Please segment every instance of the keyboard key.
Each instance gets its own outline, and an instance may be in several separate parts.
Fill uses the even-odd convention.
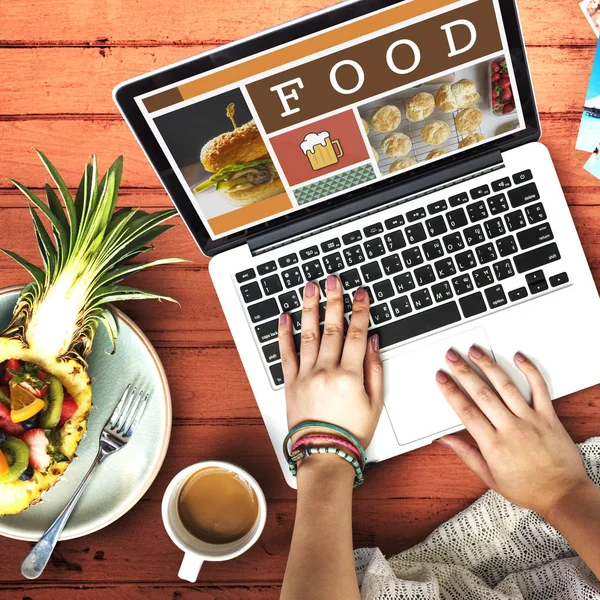
[[[380,237],[372,240],[364,242],[364,246],[365,252],[368,258],[373,259],[385,254],[386,250]]]
[[[344,306],[344,313],[348,313],[352,311],[352,307],[353,305],[352,300],[349,294],[344,294],[343,298]]]
[[[435,281],[435,274],[431,265],[425,265],[425,266],[415,269],[414,276],[419,286],[427,285]]]
[[[275,274],[261,280],[262,287],[266,295],[271,295],[279,292],[283,289],[281,281],[279,275]]]
[[[256,335],[260,343],[264,343],[271,340],[278,338],[278,319],[276,319],[271,321],[255,326]],[[301,329],[298,326],[297,329]]]
[[[420,251],[418,247],[410,248],[402,252],[402,257],[407,268],[411,268],[423,264],[424,260]]]
[[[452,279],[452,284],[454,288],[456,294],[460,296],[473,290],[473,283],[469,274],[465,274]]]
[[[512,189],[507,192],[512,208],[518,208],[532,202],[540,199],[540,196],[536,184],[534,182]]]
[[[431,204],[427,207],[429,214],[432,215],[442,212],[447,209],[448,206],[445,200],[440,200]]]
[[[365,282],[370,283],[379,279],[383,277],[380,266],[377,262],[371,262],[361,266],[361,270]]]
[[[299,252],[301,260],[308,260],[315,257],[319,255],[319,248],[316,246],[312,246],[312,247],[302,250]]]
[[[351,270],[344,272],[340,274],[340,278],[343,286],[345,290],[350,290],[360,286],[362,283],[357,269],[351,269]]]
[[[421,310],[433,304],[433,301],[431,296],[429,290],[425,288],[425,289],[414,292],[411,294],[411,298],[416,310]]]
[[[479,225],[474,225],[476,226],[469,227],[464,230],[463,233],[468,246],[472,246],[481,243],[485,241],[485,238],[482,227]]]
[[[467,218],[465,212],[463,208],[459,208],[449,212],[446,215],[447,220],[451,230],[457,229],[464,226],[468,224]]]
[[[323,252],[329,252],[340,248],[341,247],[341,243],[339,239],[340,238],[335,238],[322,243],[321,244],[321,248]]]
[[[565,271],[564,273],[558,274],[554,276],[550,277],[549,282],[550,280],[550,284],[553,288],[558,286],[563,285],[569,282],[569,278],[567,273]]]
[[[511,261],[507,259],[494,264],[493,266],[497,281],[501,281],[515,275],[514,269],[513,269]]]
[[[425,208],[420,208],[410,211],[406,214],[406,218],[409,223],[411,223],[423,218],[427,215],[426,214]]]
[[[348,266],[353,266],[361,263],[365,261],[364,255],[361,246],[357,244],[357,245],[344,249],[343,252],[346,262]]]
[[[434,264],[439,280],[456,274],[456,269],[452,258],[448,257],[448,258],[438,261]]]
[[[243,283],[247,281],[251,280],[255,278],[256,274],[253,268],[248,269],[236,274],[236,279],[238,283]]]
[[[496,285],[485,290],[485,293],[488,304],[491,309],[498,308],[507,304],[507,299],[504,291],[502,285]]]
[[[293,254],[287,255],[278,259],[278,264],[279,262],[280,267],[284,268],[292,265],[297,263],[298,261],[298,257],[295,253]]]
[[[276,364],[269,367],[271,375],[273,381],[276,386],[279,386],[284,384],[283,370],[281,362]]]
[[[373,285],[373,290],[374,296],[376,301],[382,301],[394,296],[395,292],[391,283],[388,279],[380,282]]]
[[[433,218],[426,221],[426,226],[430,236],[435,237],[439,236],[447,232],[448,230],[443,216],[438,216]]]
[[[412,338],[419,336],[460,321],[461,317],[456,303],[452,301],[418,313],[400,320],[392,322],[374,330],[373,333],[379,334],[380,344],[380,348],[385,348]]]
[[[488,185],[483,185],[478,187],[471,190],[470,191],[470,195],[473,200],[478,199],[490,194],[490,190]]]
[[[284,284],[287,289],[301,285],[304,281],[301,273],[298,267],[295,267],[291,269],[282,273],[282,276]]]
[[[403,293],[415,289],[416,286],[413,278],[411,274],[407,272],[408,273],[403,273],[393,278],[394,283],[399,293]]]
[[[326,289],[327,279],[325,278],[319,281],[319,285],[321,290],[321,295],[324,297],[326,297]]]
[[[478,292],[464,297],[459,300],[465,318],[469,318],[487,311],[487,307],[481,292]]]
[[[255,281],[241,287],[240,290],[245,303],[250,303],[260,299],[262,295],[261,291],[257,282]]]
[[[365,291],[366,291],[369,298],[369,300],[371,307],[374,303],[375,305],[375,299],[370,287],[368,286],[364,286]]]
[[[538,203],[532,206],[528,206],[525,210],[529,223],[534,224],[546,220],[546,213],[542,203]]]
[[[340,272],[344,268],[344,264],[341,256],[339,252],[335,252],[335,253],[328,255],[323,258],[323,262],[326,270],[328,274],[332,274]]]
[[[510,178],[506,177],[499,180],[492,182],[492,189],[495,193],[496,192],[510,188],[512,184],[511,183]]]
[[[537,271],[533,272],[526,275],[526,280],[530,293],[533,295],[547,290],[549,286],[544,273],[541,269]]]
[[[395,229],[405,224],[405,220],[403,216],[399,215],[400,216],[394,217],[389,219],[384,222],[386,229],[390,230]]]
[[[265,346],[262,348],[265,358],[268,363],[273,362],[280,359],[279,342],[275,342]]]
[[[477,247],[476,250],[477,256],[481,265],[486,264],[496,259],[497,255],[494,246],[489,243]]]
[[[402,232],[403,231],[397,231],[386,235],[384,239],[389,252],[393,252],[399,249],[406,247],[406,241]]]
[[[324,276],[324,272],[320,262],[317,258],[316,260],[311,261],[303,264],[302,267],[307,281],[316,281]]]
[[[414,223],[416,224],[406,227],[405,232],[407,238],[409,243],[412,244],[418,243],[426,239],[426,233],[422,223]]]
[[[506,211],[510,208],[509,207],[504,194],[499,194],[501,195],[492,196],[486,200],[491,214],[496,215]]]
[[[366,237],[372,237],[381,233],[383,233],[383,226],[381,223],[377,223],[368,226],[363,229],[363,231]]]
[[[554,236],[550,225],[548,222],[532,227],[517,234],[517,239],[522,250],[526,250],[542,243],[550,241],[554,239]]]
[[[499,255],[502,257],[510,256],[512,254],[517,253],[518,249],[514,236],[511,235],[497,240],[496,243],[498,250]]]
[[[472,272],[473,279],[477,288],[481,288],[491,284],[495,281],[494,280],[491,269],[488,267],[483,267]]]
[[[386,275],[390,275],[402,271],[403,267],[399,254],[392,254],[394,255],[384,257],[381,262]]]
[[[464,249],[464,243],[460,231],[443,237],[443,242],[447,252],[452,253]]]
[[[259,275],[264,275],[270,273],[277,270],[277,266],[274,260],[263,264],[258,266],[257,269]]]
[[[464,271],[469,270],[477,266],[477,264],[473,251],[469,250],[464,252],[460,253],[455,256],[456,263],[458,267],[459,271]]]
[[[394,316],[399,317],[403,316],[412,312],[412,307],[409,300],[408,296],[405,295],[391,301],[390,305]]]
[[[497,237],[506,233],[502,219],[501,220],[500,216],[485,222],[485,228],[489,239],[493,239]]]
[[[283,294],[278,297],[283,312],[288,312],[300,308],[301,304],[296,291],[294,291],[287,293]]]
[[[467,203],[469,200],[469,198],[466,192],[457,195],[451,196],[449,198],[449,203],[451,207],[455,207],[461,204]]]
[[[508,296],[509,296],[510,301],[514,302],[522,299],[527,297],[528,295],[527,289],[524,287],[520,287],[522,288],[519,288],[509,292]]]
[[[431,290],[436,302],[442,302],[451,298],[452,298],[453,294],[450,285],[447,281],[444,281],[432,286],[432,290]]]
[[[515,265],[518,273],[522,273],[559,260],[561,257],[556,243],[552,243],[539,247],[522,254],[514,256]]]
[[[278,315],[280,311],[275,300],[271,298],[249,306],[248,311],[252,322],[256,323]]]
[[[345,245],[350,245],[362,240],[362,236],[361,232],[359,230],[346,234],[342,236],[342,240]]]
[[[319,322],[322,323],[324,322],[326,313],[326,301],[324,301],[319,303],[319,308],[318,306],[319,314]]]
[[[301,329],[302,315],[302,311],[300,310],[294,312],[290,314],[291,320],[292,318],[292,323],[295,330],[300,331]]]
[[[428,261],[432,261],[444,255],[444,250],[441,241],[436,239],[426,243],[423,246],[423,250]]]
[[[482,220],[488,217],[488,212],[484,202],[479,202],[470,205],[466,208],[471,222],[474,223]]]
[[[506,223],[509,231],[515,231],[522,228],[526,226],[526,223],[523,214],[521,210],[517,210],[506,215],[505,216]]]
[[[378,325],[384,322],[391,320],[392,316],[389,307],[386,303],[371,307],[370,311],[371,315],[374,325]]]
[[[529,181],[533,178],[533,176],[531,170],[524,170],[524,171],[517,173],[513,175],[513,180],[515,184],[516,185]]]

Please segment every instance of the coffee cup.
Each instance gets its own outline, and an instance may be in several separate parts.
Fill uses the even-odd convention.
[[[242,468],[231,463],[220,461],[205,461],[191,465],[177,474],[170,483],[165,492],[162,503],[162,518],[167,533],[176,546],[184,552],[184,557],[178,574],[179,578],[191,582],[196,582],[201,567],[204,561],[225,561],[239,556],[251,547],[261,535],[266,521],[266,500],[263,492],[256,480]],[[253,493],[256,499],[257,511],[255,520],[247,532],[237,539],[220,543],[208,541],[184,525],[180,508],[180,496],[185,485],[192,478],[208,469],[215,469],[227,471],[246,485]]]

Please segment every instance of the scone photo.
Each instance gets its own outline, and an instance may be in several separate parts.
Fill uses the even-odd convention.
[[[402,133],[391,133],[385,137],[381,145],[382,152],[394,158],[404,157],[412,150],[412,141],[408,136]]]
[[[471,108],[476,106],[480,96],[473,81],[469,79],[463,79],[453,84],[449,84],[441,86],[436,94],[435,100],[437,108],[445,113],[451,113],[463,109]]]
[[[371,114],[369,121],[370,127],[375,131],[381,133],[387,133],[396,130],[400,125],[402,118],[400,109],[394,105],[385,105],[374,110]]]
[[[478,108],[470,108],[461,111],[455,118],[456,128],[459,134],[463,135],[467,135],[477,132],[483,121],[483,114]]]
[[[431,150],[426,157],[426,160],[432,160],[448,154],[448,150],[445,148],[438,148]]]
[[[480,143],[486,140],[485,134],[477,133],[469,135],[459,142],[458,147],[460,149],[466,148],[473,145]]]
[[[431,116],[434,111],[436,106],[435,99],[431,93],[421,92],[409,99],[406,104],[406,116],[409,121],[414,122],[420,122]]]
[[[389,168],[389,173],[394,173],[417,165],[417,161],[412,157],[405,157],[407,158],[402,158],[392,163]]]
[[[451,135],[451,127],[447,122],[439,120],[433,120],[428,123],[422,128],[421,133],[422,140],[429,145],[437,146],[447,141]]]

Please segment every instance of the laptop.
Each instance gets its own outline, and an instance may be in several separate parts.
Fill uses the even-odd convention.
[[[355,289],[365,286],[371,298],[371,333],[379,333],[385,379],[385,407],[367,455],[370,462],[381,461],[412,450],[463,427],[436,388],[434,376],[450,346],[465,353],[473,342],[491,353],[527,395],[528,387],[511,359],[517,350],[526,353],[542,369],[554,399],[600,382],[600,306],[597,292],[549,153],[539,140],[541,133],[516,5],[512,0],[361,0],[347,2],[120,84],[114,91],[115,100],[202,252],[210,258],[210,274],[285,477],[293,485],[281,448],[287,428],[284,383],[277,338],[277,319],[284,310],[292,315],[297,344],[301,336],[302,287],[311,280],[323,287],[328,274],[338,274],[344,286],[347,324]]]

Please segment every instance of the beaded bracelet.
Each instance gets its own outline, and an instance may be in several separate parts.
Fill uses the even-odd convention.
[[[326,442],[339,445],[345,448],[351,452],[355,459],[360,456],[360,451],[351,443],[341,437],[329,436],[314,435],[303,437],[296,441],[291,447],[290,454],[293,460],[294,454],[301,446],[310,445],[310,442]]]
[[[338,448],[330,447],[327,448],[323,447],[305,446],[303,450],[304,458],[308,458],[315,454],[336,454],[352,465],[355,471],[354,488],[358,487],[364,483],[364,478],[363,471],[360,464],[357,459],[352,457],[345,451]],[[291,474],[295,477],[297,476],[297,464],[303,457],[301,456],[298,460],[294,461],[290,459],[288,462]]]

